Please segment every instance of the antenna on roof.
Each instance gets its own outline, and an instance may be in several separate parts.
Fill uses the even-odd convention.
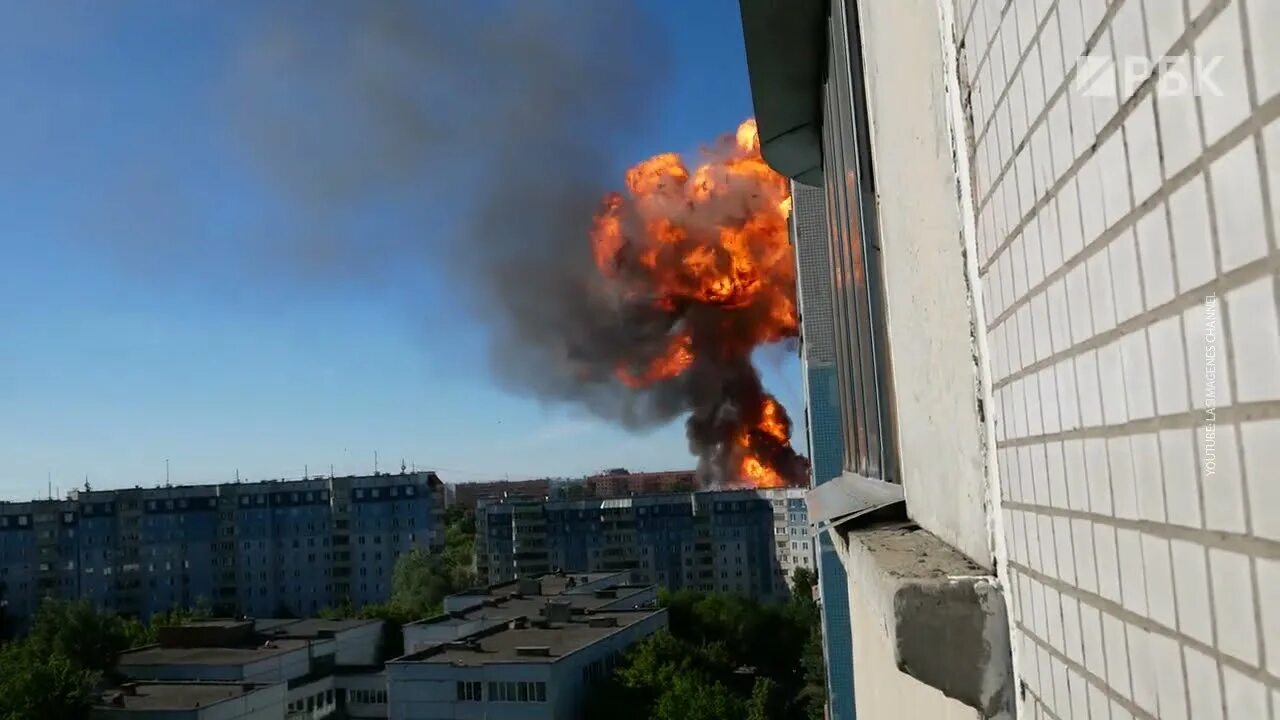
[[[404,474],[406,470],[406,465],[404,459],[402,458],[400,469],[400,474]]]
[[[374,476],[378,475],[378,452],[376,449],[374,452]]]
[[[304,475],[303,479],[305,480],[309,479],[309,466],[306,464],[304,464]]]

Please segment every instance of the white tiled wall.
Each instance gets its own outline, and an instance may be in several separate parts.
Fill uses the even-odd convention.
[[[1017,664],[1027,716],[1054,718],[1267,718],[1280,716],[1280,314],[1277,310],[1280,206],[1280,0],[955,0],[961,76],[967,83],[978,252],[993,382],[1003,527],[1008,547]],[[1164,71],[1106,97],[1088,97],[1074,84],[1079,56],[1188,56],[1217,63],[1211,75],[1222,97],[1164,92],[1176,83]],[[1206,389],[1206,345],[1217,355],[1214,397]],[[1212,472],[1209,465],[1208,406],[1215,406]]]

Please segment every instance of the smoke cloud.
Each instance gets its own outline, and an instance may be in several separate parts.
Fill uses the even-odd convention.
[[[602,195],[617,182],[625,161],[620,152],[647,122],[667,73],[659,34],[640,7],[625,3],[539,2],[458,3],[386,0],[379,2],[310,2],[285,7],[249,37],[229,84],[235,130],[269,187],[283,193],[288,215],[266,249],[278,259],[324,273],[382,280],[415,268],[446,267],[491,338],[494,375],[509,390],[581,406],[599,417],[637,430],[689,414],[688,436],[704,478],[729,482],[735,434],[760,424],[766,396],[749,356],[753,341],[715,362],[699,360],[678,380],[631,388],[618,380],[618,367],[664,353],[674,325],[711,328],[743,318],[702,308],[657,309],[621,296],[595,265],[588,240]],[[762,461],[794,480],[804,465],[785,442],[763,436]],[[409,236],[383,227],[387,212],[416,219]],[[701,339],[725,334],[720,330],[694,333]]]
[[[462,298],[494,337],[493,360],[498,377],[511,389],[583,404],[602,417],[638,428],[667,420],[679,410],[602,387],[569,374],[568,354],[590,361],[593,351],[623,342],[626,322],[605,300],[591,264],[586,235],[599,198],[625,162],[618,151],[643,128],[665,74],[659,36],[641,9],[628,3],[531,2],[467,3],[388,0],[379,2],[307,2],[272,17],[245,45],[230,86],[236,129],[271,188],[281,188],[290,213],[267,247],[274,257],[318,272],[378,281],[433,267],[465,291]],[[378,219],[389,213],[415,220],[411,235],[383,230]]]

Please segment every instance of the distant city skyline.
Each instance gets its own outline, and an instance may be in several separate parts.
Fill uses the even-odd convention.
[[[220,94],[258,4],[194,7],[143,1],[119,5],[13,6],[0,13],[0,83],[9,88],[12,112],[0,113],[0,253],[0,308],[0,500],[26,500],[83,486],[86,475],[95,490],[163,484],[167,457],[171,484],[225,482],[242,478],[301,477],[307,465],[313,473],[370,473],[375,449],[389,470],[404,461],[438,470],[447,481],[585,475],[610,467],[663,471],[691,465],[682,421],[634,433],[571,408],[509,391],[491,375],[486,327],[478,325],[447,263],[432,258],[379,284],[346,282],[345,267],[293,278],[245,265],[241,246],[278,226],[287,210],[279,189],[248,171],[227,98]],[[646,6],[660,26],[660,94],[637,136],[617,151],[616,182],[623,167],[659,151],[691,151],[752,115],[737,3],[718,0],[694,5],[666,1]],[[768,348],[759,359],[766,383],[796,419],[804,415],[798,363],[788,348]],[[431,207],[376,222],[373,229],[392,234],[456,231],[434,221]],[[803,452],[803,427],[794,436]]]

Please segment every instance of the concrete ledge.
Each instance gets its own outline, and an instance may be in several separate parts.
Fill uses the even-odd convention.
[[[859,593],[887,635],[898,669],[979,712],[983,718],[1014,718],[1014,688],[1007,611],[996,578],[943,541],[911,522],[892,522],[859,527],[843,526],[834,533],[853,591]]]

